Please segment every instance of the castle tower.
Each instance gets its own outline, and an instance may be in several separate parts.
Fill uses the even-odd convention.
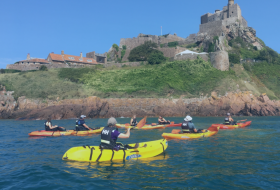
[[[229,5],[234,5],[234,0],[228,0],[228,5],[231,6]]]

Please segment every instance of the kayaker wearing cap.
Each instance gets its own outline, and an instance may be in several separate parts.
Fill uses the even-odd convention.
[[[197,133],[198,131],[195,127],[195,126],[192,122],[192,116],[191,118],[188,114],[184,120],[181,126],[183,134],[184,133]]]
[[[225,119],[225,123],[223,124],[228,125],[236,125],[236,123],[231,116],[231,114],[229,113],[227,113],[227,117]]]
[[[46,122],[44,123],[45,127],[45,130],[48,131],[65,131],[65,128],[61,127],[56,126],[58,125],[53,126],[51,120],[51,118],[48,118]]]
[[[132,126],[136,126],[138,123],[136,119],[136,115],[133,115],[133,116],[130,121],[130,125]]]
[[[130,136],[130,128],[128,128],[126,133],[124,134],[115,129],[115,127],[117,123],[116,119],[114,117],[110,117],[108,121],[108,126],[104,127],[104,128],[101,133],[101,142],[100,147],[104,149],[112,149],[116,150],[130,148],[136,148],[140,145],[133,147],[131,147],[127,145],[123,146],[122,145],[122,144],[117,143],[117,139],[120,138],[129,138]]]
[[[83,119],[87,116],[84,115],[81,115],[79,120],[76,120],[76,131],[82,131],[93,130],[91,129],[85,124],[85,120]]]
[[[169,119],[168,121],[163,118],[164,117],[159,116],[158,121],[159,124],[170,124],[170,123]]]

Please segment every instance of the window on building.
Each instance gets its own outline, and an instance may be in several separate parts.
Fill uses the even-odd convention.
[[[69,57],[69,59],[74,60],[75,60],[74,57]]]
[[[83,59],[81,58],[78,59],[81,61],[83,61]]]
[[[87,58],[87,62],[92,62],[92,60],[88,59]]]

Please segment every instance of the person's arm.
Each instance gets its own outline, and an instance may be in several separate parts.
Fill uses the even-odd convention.
[[[131,125],[132,125],[133,119],[131,119],[130,124]]]
[[[167,122],[164,117],[163,120],[165,122]]]
[[[196,132],[197,132],[197,130],[194,124],[193,125],[193,131]]]
[[[90,130],[91,130],[93,129],[89,128],[84,122],[83,126]]]
[[[130,136],[130,129],[129,127],[126,133],[126,134],[121,133],[118,137],[119,138],[129,138]]]
[[[51,122],[48,122],[48,125],[50,129],[53,129],[57,126],[52,126]]]

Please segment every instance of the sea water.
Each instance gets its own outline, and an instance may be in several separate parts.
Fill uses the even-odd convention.
[[[0,189],[85,189],[280,189],[280,117],[243,117],[235,119],[245,119],[252,120],[252,125],[246,128],[231,130],[220,130],[215,136],[191,140],[175,140],[169,141],[169,145],[165,153],[150,159],[94,163],[67,162],[62,160],[63,155],[70,147],[86,145],[100,145],[100,135],[82,136],[42,137],[31,138],[27,134],[32,131],[44,129],[43,121],[30,121],[0,120]],[[161,139],[162,132],[170,132],[175,128],[168,128],[160,130],[131,130],[131,138],[118,140],[124,143],[144,142]],[[223,117],[194,117],[193,121],[197,128],[207,128],[213,123],[223,123]],[[54,120],[53,123],[68,129],[74,129],[75,120]],[[87,119],[86,123],[91,127],[101,127],[106,125],[107,119]],[[119,123],[128,123],[130,118],[117,118]],[[176,122],[182,122],[183,118],[166,118]],[[158,118],[149,118],[148,123],[156,122]]]

